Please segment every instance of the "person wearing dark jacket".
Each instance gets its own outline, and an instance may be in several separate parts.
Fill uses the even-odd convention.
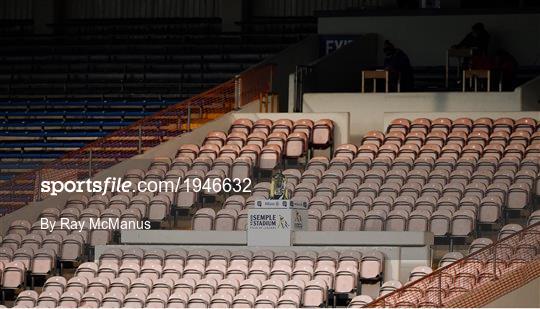
[[[475,49],[481,54],[487,54],[490,38],[489,34],[484,27],[483,23],[477,23],[472,26],[472,30],[459,44],[452,46],[455,48],[470,48]]]
[[[385,69],[389,71],[389,86],[391,91],[396,91],[397,89],[398,79],[400,82],[400,91],[412,91],[414,87],[414,81],[413,70],[408,56],[402,50],[395,47],[390,41],[386,40],[384,43],[383,51],[385,55],[384,64]]]

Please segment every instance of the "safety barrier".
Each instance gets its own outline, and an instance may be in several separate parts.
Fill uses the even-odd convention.
[[[482,307],[502,296],[524,285],[540,276],[540,222],[496,242],[454,263],[438,269],[430,274],[378,299],[371,303],[366,307]]]
[[[0,183],[0,214],[6,214],[30,202],[45,199],[48,195],[40,192],[40,186],[41,180],[55,181],[64,181],[86,179],[103,170],[172,138],[176,137],[224,114],[237,109],[248,103],[259,99],[261,93],[265,94],[271,91],[272,83],[273,65],[264,65],[244,72],[232,79],[209,90],[140,120],[93,142],[78,150],[70,152],[58,159],[45,165],[39,169],[18,175],[10,180]]]

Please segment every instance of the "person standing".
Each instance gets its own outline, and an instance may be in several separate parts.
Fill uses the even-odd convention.
[[[461,41],[461,42],[453,46],[455,48],[470,48],[475,50],[479,53],[484,55],[487,54],[490,40],[490,35],[485,28],[483,23],[477,23],[472,26],[471,32],[466,35]]]
[[[383,51],[385,56],[384,63],[385,70],[389,70],[389,86],[391,91],[396,91],[398,82],[399,81],[401,91],[412,91],[414,88],[414,81],[413,70],[408,56],[404,51],[394,46],[390,41],[386,40],[384,43]]]

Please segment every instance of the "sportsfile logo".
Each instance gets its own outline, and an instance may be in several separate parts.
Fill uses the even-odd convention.
[[[172,192],[176,193],[181,191],[194,192],[210,192],[217,193],[221,192],[230,193],[251,193],[251,179],[247,178],[243,179],[235,178],[222,178],[208,179],[204,180],[197,178],[188,179],[184,180],[180,178],[172,180],[157,180],[141,181],[134,183],[128,180],[124,181],[119,177],[107,177],[104,181],[87,179],[86,180],[54,181],[42,181],[40,188],[41,193],[50,193],[51,196],[56,196],[60,193],[64,192],[71,193],[97,193],[105,196],[108,193],[149,192],[153,193]]]
[[[78,181],[41,181],[41,193],[50,193],[51,196],[56,196],[60,193],[64,192],[71,193],[83,193],[87,192],[92,193],[100,193],[105,196],[108,192],[115,193],[124,193],[131,192],[132,185],[131,181],[122,181],[121,178],[111,177],[107,177],[104,181],[92,180],[90,179]]]

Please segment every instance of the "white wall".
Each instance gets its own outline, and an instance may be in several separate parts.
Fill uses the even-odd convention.
[[[519,94],[522,104],[522,110],[540,110],[540,76],[536,78],[527,82],[514,90]]]
[[[452,45],[457,43],[469,32],[472,25],[477,22],[483,22],[491,35],[492,47],[501,47],[513,54],[521,65],[533,65],[540,55],[540,14],[503,14],[499,15],[448,15],[426,16],[369,16],[347,17],[319,17],[318,28],[319,34],[356,34],[375,33],[379,35],[379,48],[382,49],[383,42],[388,39],[400,48],[407,52],[413,65],[418,66],[443,65],[445,61],[445,51]],[[382,63],[383,56],[380,52],[379,59]]]
[[[522,287],[502,296],[498,299],[484,306],[486,308],[540,308],[540,278],[537,278]]]
[[[469,93],[453,92],[445,92],[427,93],[313,93],[304,94],[304,112],[350,112],[350,142],[359,143],[363,134],[370,130],[384,130],[384,113],[391,112],[440,112],[475,111],[479,112],[498,111],[521,111],[521,106],[518,94],[514,92]]]
[[[384,114],[384,128],[386,129],[392,120],[399,118],[414,119],[423,117],[424,118],[432,119],[440,117],[443,117],[451,119],[456,119],[462,117],[467,117],[472,119],[476,119],[482,117],[488,117],[494,119],[503,117],[507,117],[517,119],[524,117],[530,117],[536,119],[540,119],[540,112],[536,111],[524,112],[482,112],[470,111],[468,112],[448,112],[426,113],[390,112]]]

